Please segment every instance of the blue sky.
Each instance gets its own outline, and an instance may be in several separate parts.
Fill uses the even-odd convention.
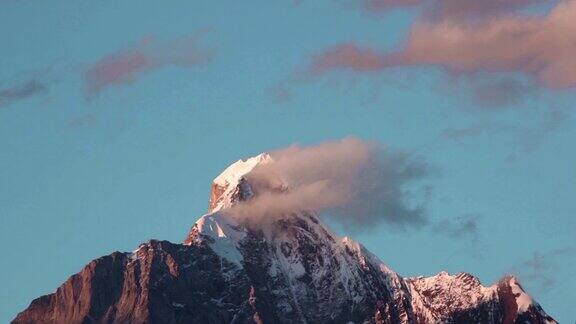
[[[495,74],[489,65],[467,65],[462,73],[445,61],[392,64],[383,53],[401,51],[413,26],[423,14],[416,7],[375,12],[336,1],[255,1],[246,4],[211,1],[4,1],[0,1],[0,242],[4,248],[0,273],[0,322],[9,321],[35,297],[51,292],[92,259],[116,251],[131,251],[148,238],[182,241],[191,225],[206,211],[211,180],[229,164],[237,159],[295,143],[312,144],[353,135],[417,154],[439,170],[431,180],[432,194],[425,213],[431,219],[472,219],[477,227],[465,235],[451,235],[439,229],[399,229],[385,225],[353,235],[403,276],[431,275],[443,270],[472,272],[488,285],[508,273],[517,274],[530,293],[560,322],[574,321],[576,250],[575,228],[576,163],[573,84],[563,74],[520,67]],[[132,71],[113,82],[106,78],[106,63],[129,60]],[[341,48],[346,43],[352,50],[321,72],[313,66]],[[549,7],[533,9],[538,14],[547,15]],[[198,53],[206,56],[203,60],[187,60]],[[499,95],[507,100],[495,102],[485,101]],[[478,84],[491,86],[488,92],[480,92]],[[364,61],[377,62],[365,70]],[[556,44],[541,45],[552,50]]]

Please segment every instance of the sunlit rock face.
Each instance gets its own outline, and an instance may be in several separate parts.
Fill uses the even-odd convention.
[[[267,153],[250,159],[237,161],[214,180],[209,199],[208,213],[197,220],[182,244],[151,240],[130,253],[116,252],[92,261],[81,271],[71,277],[53,293],[36,299],[14,319],[13,323],[534,323],[556,323],[522,288],[515,277],[507,277],[492,286],[483,286],[477,278],[467,273],[453,275],[443,272],[431,277],[402,278],[360,244],[347,237],[342,238],[332,233],[313,211],[297,210],[268,219],[265,223],[236,218],[230,209],[258,195],[245,176],[261,163],[269,163],[273,159]]]

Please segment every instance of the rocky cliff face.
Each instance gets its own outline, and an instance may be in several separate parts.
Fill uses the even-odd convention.
[[[299,211],[275,217],[263,227],[237,219],[226,211],[233,205],[251,199],[255,194],[245,177],[256,165],[270,161],[270,156],[262,155],[248,160],[236,162],[215,179],[209,203],[209,213],[195,223],[182,245],[163,241],[149,241],[131,253],[115,253],[92,261],[79,273],[69,278],[55,293],[35,299],[28,308],[17,316],[13,323],[399,323],[556,323],[525,293],[515,277],[506,277],[493,286],[483,287],[477,278],[465,273],[450,275],[444,272],[432,277],[403,278],[389,268],[357,242],[333,235],[312,211]]]

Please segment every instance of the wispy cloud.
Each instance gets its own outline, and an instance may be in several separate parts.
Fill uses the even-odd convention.
[[[491,110],[495,111],[521,103],[526,99],[532,97],[537,91],[537,87],[529,82],[522,81],[512,78],[497,78],[486,76],[474,77],[469,77],[465,85],[473,101],[486,110]]]
[[[473,215],[468,214],[454,219],[444,219],[432,225],[433,231],[438,233],[445,234],[449,235],[451,237],[458,238],[466,236],[477,238],[478,232],[478,215]]]
[[[533,117],[534,121],[529,125],[520,125],[507,123],[489,122],[481,122],[472,124],[468,126],[446,128],[439,133],[441,138],[460,144],[470,139],[478,137],[487,134],[497,134],[509,136],[513,136],[512,145],[506,146],[510,149],[506,161],[511,162],[516,161],[519,156],[531,153],[542,146],[551,134],[560,130],[569,123],[570,116],[565,110],[555,109],[552,108],[545,111],[539,112],[539,114]]]
[[[571,259],[573,260],[576,255],[576,247],[570,246],[563,247],[551,250],[544,253],[540,252],[534,252],[533,255],[522,263],[519,271],[524,278],[538,284],[540,289],[543,291],[547,290],[553,287],[557,284],[557,279],[554,275],[555,271],[558,267],[559,264],[566,264],[566,259]]]
[[[68,122],[68,127],[71,128],[77,128],[92,125],[96,123],[97,121],[97,116],[94,114],[85,114],[83,115],[77,116],[73,118],[71,118]]]
[[[17,101],[21,100],[37,95],[37,94],[47,92],[48,88],[45,84],[35,79],[30,79],[25,82],[11,85],[5,88],[0,88],[0,107],[9,105]]]
[[[427,19],[442,20],[456,20],[460,21],[469,20],[475,20],[491,16],[495,16],[513,12],[532,5],[550,3],[555,2],[548,0],[484,0],[480,1],[476,0],[359,0],[360,8],[372,12],[385,12],[391,9],[417,7],[422,11]]]
[[[417,6],[422,4],[424,0],[361,0],[359,2],[361,7],[366,10],[379,12],[380,11],[384,11],[396,8],[411,7]]]
[[[129,47],[105,56],[87,68],[84,72],[84,78],[86,91],[90,95],[96,94],[105,89],[110,87],[122,85],[133,82],[143,75],[157,69],[169,66],[189,67],[203,64],[209,61],[213,55],[213,51],[202,47],[199,43],[199,37],[195,35],[189,37],[168,41],[161,40],[153,37],[148,37]]]
[[[551,133],[556,130],[564,124],[568,119],[568,117],[566,113],[560,110],[553,110],[546,113],[544,117],[542,122],[536,127],[532,129],[529,129],[523,142],[523,147],[524,151],[531,151],[538,147],[543,140]]]
[[[482,19],[488,17],[493,17],[510,13],[534,4],[550,3],[554,1],[542,0],[484,0],[480,1],[474,0],[425,0],[420,2],[425,6],[425,13],[428,19],[460,21],[468,21]]]
[[[379,71],[392,66],[399,64],[401,57],[397,57],[393,54],[382,53],[372,48],[358,45],[353,43],[343,43],[335,46],[314,57],[306,72],[312,75],[318,75],[337,70],[347,70],[355,72],[370,72]]]
[[[449,128],[442,131],[441,135],[442,137],[456,142],[460,142],[465,139],[472,137],[475,137],[484,133],[488,128],[488,126],[484,124],[477,124],[472,126],[457,128]]]

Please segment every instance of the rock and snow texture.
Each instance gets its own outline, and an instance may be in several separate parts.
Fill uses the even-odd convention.
[[[483,287],[475,276],[464,273],[453,275],[443,272],[431,277],[403,278],[358,243],[346,237],[341,238],[330,232],[314,212],[299,210],[273,219],[264,226],[242,222],[226,211],[232,206],[252,198],[255,194],[245,176],[260,163],[270,163],[272,158],[266,153],[256,157],[234,163],[213,181],[209,211],[195,223],[183,244],[175,244],[164,241],[149,241],[131,253],[116,253],[95,260],[61,286],[55,293],[38,298],[15,319],[15,323],[333,323],[555,323],[523,289],[515,277],[507,277],[492,286]]]
[[[257,165],[267,163],[271,161],[270,155],[266,153],[263,153],[259,155],[245,160],[238,160],[222,172],[219,176],[214,179],[212,186],[212,190],[209,203],[209,212],[214,212],[231,207],[234,204],[243,200],[249,199],[253,194],[249,186],[245,181],[245,176],[254,169]]]
[[[488,304],[497,298],[497,292],[495,287],[485,287],[481,285],[478,279],[467,273],[462,273],[452,276],[445,272],[442,272],[434,276],[428,277],[407,278],[406,280],[411,289],[411,294],[413,298],[413,304],[436,321],[443,321],[450,317],[453,313],[468,309],[475,308],[479,305]]]
[[[525,292],[518,282],[516,278],[511,278],[509,282],[511,288],[516,300],[516,303],[518,307],[518,312],[523,313],[527,311],[530,307],[534,303],[531,297],[526,293]]]

